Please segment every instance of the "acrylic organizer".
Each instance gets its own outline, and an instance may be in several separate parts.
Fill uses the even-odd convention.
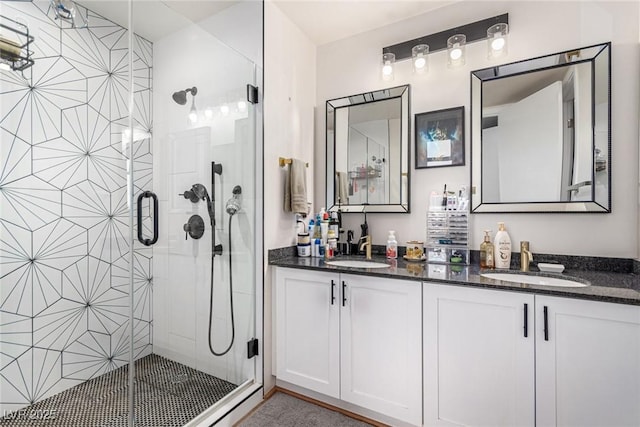
[[[457,264],[468,265],[470,260],[469,239],[469,230],[468,219],[469,213],[465,210],[447,210],[437,205],[435,208],[430,208],[427,213],[426,260],[430,263]]]

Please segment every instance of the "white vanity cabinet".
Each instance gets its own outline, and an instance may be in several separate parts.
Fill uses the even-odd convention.
[[[422,421],[421,316],[421,282],[414,282],[341,274],[341,289],[343,293],[341,304],[341,399],[415,425],[420,425]]]
[[[538,426],[640,426],[640,307],[636,306],[536,295],[536,418]]]
[[[278,379],[330,396],[414,425],[422,425],[422,375],[421,284],[416,282],[275,267],[276,302],[276,375]]]
[[[275,268],[276,300],[275,320],[276,324],[276,376],[280,379],[332,397],[339,398],[340,392],[340,336],[338,288],[339,274],[281,268]]]
[[[640,426],[640,307],[635,306],[520,293],[424,283],[424,426],[459,426],[480,425],[503,426]]]
[[[518,293],[426,283],[423,290],[424,302],[424,426],[533,426],[535,413],[534,336],[534,294]]]

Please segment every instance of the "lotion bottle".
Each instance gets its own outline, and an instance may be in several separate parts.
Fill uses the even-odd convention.
[[[484,240],[480,247],[480,267],[490,269],[494,268],[494,246],[491,242],[489,234],[490,230],[485,230]]]
[[[503,222],[498,222],[498,231],[495,237],[494,241],[495,269],[510,269],[511,251],[511,240],[506,230],[505,226]]]

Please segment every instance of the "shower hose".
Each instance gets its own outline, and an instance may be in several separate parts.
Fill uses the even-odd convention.
[[[231,318],[231,339],[227,348],[221,352],[216,352],[213,347],[212,340],[212,326],[213,310],[214,288],[214,259],[215,253],[212,251],[211,262],[210,298],[208,334],[208,342],[211,353],[216,356],[223,356],[229,352],[233,345],[235,337],[235,328],[233,304],[233,287],[232,264],[231,229],[231,224],[233,215],[229,215],[229,228],[228,226],[229,233],[228,245],[229,267],[229,294]]]

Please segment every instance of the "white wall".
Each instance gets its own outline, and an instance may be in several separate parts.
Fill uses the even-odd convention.
[[[307,179],[308,201],[314,201],[314,188],[312,181],[314,166],[313,160],[314,148],[314,116],[316,77],[316,47],[271,1],[265,1],[265,73],[264,96],[264,198],[265,202],[264,217],[264,234],[265,256],[268,249],[290,246],[295,244],[295,220],[293,214],[283,212],[284,176],[286,170],[278,167],[278,157],[298,158],[310,163]],[[265,259],[264,305],[264,327],[265,331],[264,344],[265,390],[269,389],[276,384],[271,376],[271,327],[272,323],[271,302],[271,272]]]
[[[403,84],[411,84],[411,114],[462,105],[466,106],[466,167],[411,170],[411,214],[403,216],[395,214],[372,214],[367,217],[374,244],[384,244],[388,229],[394,229],[400,242],[425,237],[425,217],[428,195],[432,189],[441,190],[445,183],[452,189],[469,183],[469,133],[470,71],[495,64],[486,59],[485,43],[467,45],[467,64],[459,69],[446,69],[446,52],[432,54],[429,73],[424,76],[412,75],[410,61],[397,63],[395,81],[387,83],[379,78],[380,53],[383,47],[470,22],[508,12],[510,20],[509,56],[501,61],[505,63],[612,40],[612,214],[479,214],[471,216],[472,234],[471,245],[477,250],[482,240],[482,229],[496,229],[497,221],[505,221],[513,241],[530,240],[533,252],[632,258],[638,254],[638,134],[639,98],[628,93],[638,94],[640,68],[638,42],[638,2],[578,2],[502,1],[491,2],[465,1],[372,31],[318,47],[315,165],[315,206],[324,206],[325,122],[325,100]],[[347,228],[358,230],[362,217],[356,214],[344,215]],[[558,27],[561,31],[544,31]]]

